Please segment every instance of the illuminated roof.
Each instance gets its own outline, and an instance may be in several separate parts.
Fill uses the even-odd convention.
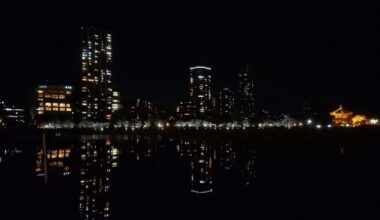
[[[190,67],[190,70],[198,69],[202,69],[211,70],[211,68],[210,67],[202,66],[193,66],[195,67]]]
[[[343,107],[341,104],[338,109],[332,112],[330,112],[331,117],[332,116],[343,115],[351,115],[354,113],[343,109]]]
[[[70,85],[38,85],[38,88],[41,89],[60,89],[71,90],[74,88]]]

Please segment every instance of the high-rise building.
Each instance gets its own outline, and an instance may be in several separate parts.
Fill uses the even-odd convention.
[[[73,119],[72,92],[72,86],[64,85],[39,85],[36,90],[37,105],[36,112],[36,121],[69,121]]]
[[[112,37],[111,33],[91,27],[82,28],[82,77],[81,100],[81,120],[86,121],[93,121],[98,122],[109,121],[112,116],[112,102],[113,96],[111,83],[112,45]]]
[[[253,96],[254,85],[250,75],[249,74],[249,69],[248,65],[247,65],[243,72],[239,72],[239,80],[238,103],[238,116],[240,120],[252,120],[254,116],[254,94]]]
[[[191,101],[181,101],[177,107],[176,110],[177,118],[183,120],[190,120],[196,118],[196,108]]]
[[[232,119],[232,118],[234,110],[234,104],[235,100],[234,99],[234,95],[230,88],[224,88],[220,91],[219,98],[219,116],[223,119],[227,119],[225,120]]]
[[[190,94],[190,100],[194,105],[196,109],[196,118],[203,119],[207,117],[210,113],[212,109],[212,104],[211,81],[211,68],[204,66],[195,66],[190,68],[190,83],[189,87],[190,91],[189,96]]]
[[[122,105],[120,99],[120,92],[116,91],[113,91],[112,106],[112,112],[114,112],[118,111],[122,109]]]

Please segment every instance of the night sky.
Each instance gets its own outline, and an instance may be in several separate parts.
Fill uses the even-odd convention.
[[[275,4],[271,5],[240,5],[216,3],[212,4],[191,2],[186,4],[120,3],[109,1],[91,1],[79,3],[75,1],[62,1],[61,5],[53,1],[46,3],[30,1],[26,3],[2,3],[1,21],[2,63],[1,67],[0,98],[11,104],[27,107],[31,100],[33,88],[47,80],[52,83],[78,85],[80,81],[80,27],[88,25],[103,27],[113,32],[113,78],[114,86],[120,90],[124,101],[132,101],[139,97],[151,99],[166,104],[174,109],[174,104],[187,97],[188,69],[190,65],[207,65],[213,67],[213,83],[214,95],[222,87],[237,87],[237,73],[244,64],[249,64],[255,83],[256,108],[265,108],[275,112],[298,113],[305,101],[330,111],[341,103],[354,112],[375,114],[380,112],[379,89],[380,14],[377,6],[364,1],[353,1],[349,3],[318,5]]]

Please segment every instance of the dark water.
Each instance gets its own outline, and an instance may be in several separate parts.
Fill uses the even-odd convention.
[[[47,136],[47,160],[40,141],[17,140],[3,142],[0,146],[0,172],[1,176],[0,189],[0,219],[205,219],[339,219],[344,218],[377,219],[380,202],[380,167],[379,152],[376,146],[361,146],[360,144],[330,145],[297,142],[293,144],[286,143],[253,143],[225,141],[210,141],[189,139],[176,139],[145,136],[112,136],[89,135],[68,138]]]

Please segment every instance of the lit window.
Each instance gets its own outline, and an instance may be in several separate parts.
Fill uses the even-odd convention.
[[[53,111],[59,111],[57,107],[53,107]]]
[[[51,103],[45,103],[45,106],[51,106]]]
[[[57,151],[55,150],[54,149],[51,153],[50,159],[51,158],[57,158]]]
[[[53,107],[58,107],[59,106],[58,103],[53,103]]]
[[[65,106],[65,103],[61,103],[58,105],[62,108],[66,107]]]

